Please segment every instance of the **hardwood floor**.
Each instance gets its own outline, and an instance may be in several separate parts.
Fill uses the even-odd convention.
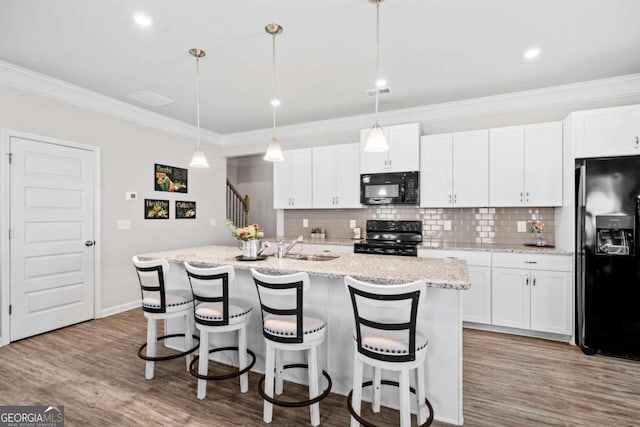
[[[139,309],[108,318],[88,322],[13,343],[0,349],[0,404],[60,404],[65,406],[66,423],[70,426],[157,425],[262,426],[262,402],[256,390],[259,375],[250,375],[250,393],[240,394],[237,380],[209,384],[207,398],[202,402],[195,398],[196,380],[187,373],[182,359],[157,364],[155,378],[150,381],[144,380],[144,362],[136,356],[137,347],[146,339],[146,323]],[[465,426],[640,426],[640,363],[601,357],[587,357],[574,347],[562,343],[470,330],[464,330],[464,360]],[[321,403],[321,423],[326,426],[346,426],[349,419],[343,396],[331,395]],[[309,425],[309,410],[274,408],[274,425],[292,426]],[[384,410],[373,418],[382,425],[398,425],[397,412]],[[292,398],[307,392],[305,388],[287,384],[284,392]],[[366,415],[372,415],[364,405]]]

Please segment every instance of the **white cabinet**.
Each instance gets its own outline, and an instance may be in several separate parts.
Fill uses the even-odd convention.
[[[571,257],[565,256],[509,254],[493,254],[492,285],[492,321],[493,325],[566,335],[572,335],[572,288]]]
[[[421,138],[420,157],[421,183],[421,207],[478,207],[487,206],[489,191],[489,153],[488,130],[424,136]]]
[[[274,162],[273,171],[273,187],[274,209],[303,209],[312,207],[312,149],[297,149],[282,152],[286,160],[279,162]]]
[[[375,173],[398,172],[418,171],[420,166],[419,160],[420,140],[420,134],[421,132],[419,123],[411,123],[402,125],[384,126],[383,130],[389,145],[389,151],[380,153],[370,153],[363,150],[371,129],[365,129],[361,130],[360,169],[361,173]]]
[[[622,155],[640,155],[640,105],[626,106],[577,112],[572,114],[575,120],[575,154],[577,158]]]
[[[423,250],[419,251],[419,257],[427,257],[447,259],[462,259],[466,261],[468,265],[469,276],[471,288],[462,292],[463,302],[463,321],[483,324],[491,324],[492,315],[491,302],[491,254],[487,252],[455,251],[439,250]]]
[[[313,196],[313,208],[360,208],[359,196],[359,157],[360,143],[318,147],[312,149],[313,164],[312,168]]]
[[[540,124],[491,129],[489,135],[490,168],[489,183],[489,206],[562,206],[562,122],[551,122]]]

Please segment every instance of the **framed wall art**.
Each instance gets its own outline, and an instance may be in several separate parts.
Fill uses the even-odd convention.
[[[155,191],[161,191],[181,193],[188,193],[188,171],[189,170],[166,165],[156,164],[154,166],[154,187]]]
[[[170,216],[169,211],[169,200],[144,199],[144,219],[169,219]]]
[[[175,219],[196,219],[196,202],[192,201],[175,201]]]

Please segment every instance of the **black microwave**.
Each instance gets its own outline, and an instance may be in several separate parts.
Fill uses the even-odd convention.
[[[379,173],[373,174],[361,174],[360,185],[360,203],[368,205],[393,204],[400,204],[417,205],[419,202],[419,172],[416,171],[412,172]]]

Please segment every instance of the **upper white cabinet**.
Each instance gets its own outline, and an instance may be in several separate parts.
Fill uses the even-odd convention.
[[[312,169],[313,195],[313,208],[360,208],[359,195],[359,159],[360,143],[348,144],[318,147],[312,149],[313,165]]]
[[[490,171],[489,176],[489,206],[562,206],[562,122],[551,122],[538,124],[494,129],[489,130]]]
[[[420,152],[421,207],[478,207],[487,206],[489,193],[489,146],[487,130],[425,136],[421,137]]]
[[[274,209],[300,209],[312,207],[312,148],[290,150],[282,152],[286,160],[280,162],[274,162],[273,171],[273,187]]]
[[[361,130],[360,173],[377,173],[418,171],[420,166],[419,160],[420,140],[420,134],[421,132],[419,123],[410,123],[401,125],[385,126],[383,129],[389,145],[389,151],[376,153],[365,152],[363,149],[365,145],[371,130],[367,129]]]
[[[573,113],[575,137],[575,156],[579,158],[621,155],[640,155],[640,105],[628,106],[584,111]]]

